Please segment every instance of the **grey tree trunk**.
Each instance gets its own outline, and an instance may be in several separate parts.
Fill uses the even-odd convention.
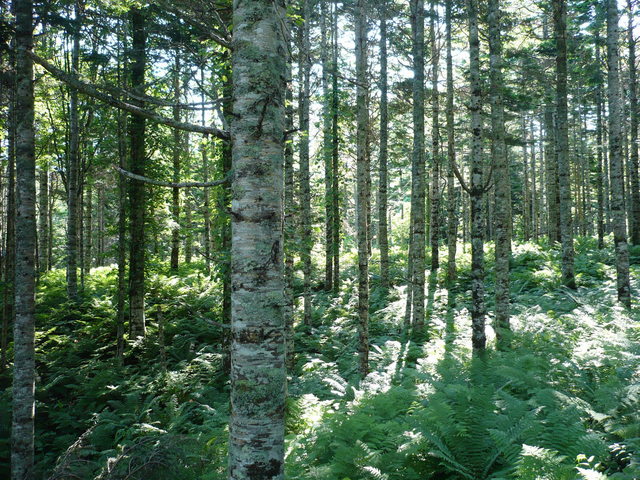
[[[332,190],[333,230],[333,279],[332,284],[334,293],[338,292],[340,285],[340,239],[341,229],[340,202],[340,189],[339,180],[340,176],[339,139],[339,126],[338,122],[339,108],[338,65],[338,24],[337,1],[332,2],[333,7],[332,22],[332,101]]]
[[[129,192],[130,238],[129,297],[130,319],[129,328],[132,339],[145,335],[145,310],[144,301],[145,287],[144,283],[145,269],[145,224],[146,196],[144,183],[136,180],[131,180]],[[132,38],[131,52],[132,64],[130,68],[131,75],[131,87],[139,97],[144,96],[145,84],[146,44],[145,18],[142,11],[133,7],[130,11]],[[146,159],[145,144],[145,119],[139,116],[132,116],[129,122],[130,152],[130,171],[135,174],[144,175]],[[138,106],[143,107],[143,101],[133,100]]]
[[[596,99],[596,133],[597,163],[598,173],[596,181],[597,195],[597,224],[598,248],[604,248],[605,223],[605,214],[604,183],[604,157],[603,128],[602,87],[603,81],[601,71],[601,60],[600,47],[599,26],[596,27],[595,42],[596,85],[596,89],[595,93]]]
[[[431,272],[436,271],[439,267],[440,211],[440,183],[441,179],[440,170],[441,163],[440,152],[440,127],[439,118],[440,110],[439,101],[438,80],[440,56],[440,52],[436,42],[436,35],[437,13],[435,0],[431,0],[430,19],[430,36],[432,68],[432,156],[432,171],[431,186],[430,209],[430,233],[431,255]]]
[[[366,107],[367,85],[367,22],[365,0],[357,0],[355,10],[356,82],[356,109],[357,131],[356,135],[357,149],[356,153],[357,165],[357,213],[358,277],[358,307],[359,329],[359,367],[361,378],[365,377],[368,372],[369,341],[368,334],[369,312],[368,230],[367,219],[367,168],[366,147],[368,123],[368,112]]]
[[[321,34],[322,92],[322,131],[323,135],[322,146],[322,153],[324,168],[324,182],[325,192],[324,199],[325,221],[325,290],[331,291],[333,279],[333,224],[334,226],[332,202],[332,131],[331,92],[329,86],[329,78],[331,74],[331,68],[329,58],[329,51],[330,39],[327,24],[328,19],[327,2],[321,1],[321,16],[320,20]]]
[[[172,188],[172,200],[171,209],[173,224],[171,235],[171,248],[170,267],[172,271],[177,272],[179,265],[180,239],[180,188]],[[174,97],[173,118],[176,122],[180,122],[180,108],[179,106],[181,94],[180,80],[181,68],[180,55],[176,50],[173,77],[173,90]],[[181,155],[183,146],[181,141],[182,137],[181,132],[177,129],[173,129],[173,144],[172,148],[173,174],[173,182],[176,183],[180,181],[181,165]]]
[[[632,245],[640,245],[640,187],[638,171],[639,167],[638,148],[638,115],[637,82],[636,51],[635,53],[636,42],[633,31],[634,27],[634,20],[633,1],[627,0],[629,24],[627,32],[628,36],[629,93],[630,125],[629,123],[630,134],[629,177],[631,202],[629,214],[630,232],[630,241]]]
[[[71,88],[69,94],[70,101],[69,106],[69,147],[66,173],[67,185],[67,221],[66,244],[67,269],[66,273],[67,279],[67,295],[72,300],[76,300],[78,293],[78,279],[77,275],[78,261],[78,219],[79,215],[78,202],[80,194],[79,187],[79,172],[80,166],[79,143],[78,104],[78,93],[76,89]],[[80,40],[80,33],[78,29],[73,35],[73,41],[71,67],[72,74],[78,76],[79,72]],[[77,19],[79,15],[79,8],[76,2],[75,14]]]
[[[424,0],[411,0],[412,29],[412,52],[414,76],[413,83],[413,121],[414,131],[412,161],[411,231],[412,239],[412,269],[411,276],[412,296],[412,306],[411,311],[413,328],[416,335],[420,335],[424,326],[425,278],[425,248],[426,244],[425,223],[426,173],[425,167],[424,103],[425,96],[424,81]]]
[[[468,18],[469,25],[470,85],[471,92],[469,106],[471,121],[471,151],[470,155],[471,169],[470,201],[471,219],[471,237],[472,259],[471,271],[472,287],[472,344],[474,352],[481,353],[485,348],[486,343],[485,322],[484,255],[484,233],[482,200],[484,192],[484,184],[482,146],[482,121],[481,117],[482,103],[482,95],[480,77],[480,45],[478,31],[478,13],[476,0],[467,0]]]
[[[285,291],[285,303],[283,311],[286,328],[286,364],[288,369],[292,369],[295,364],[295,343],[294,339],[295,303],[293,292],[295,245],[296,223],[296,211],[294,201],[294,155],[292,141],[286,141],[284,152],[284,237],[284,269]],[[290,55],[288,55],[286,96],[285,100],[286,110],[285,129],[289,130],[293,129],[293,105],[292,68]]]
[[[203,194],[204,239],[205,257],[205,266],[207,275],[211,275],[212,235],[210,197],[209,189],[205,188]],[[200,144],[203,174],[203,178],[205,182],[209,182],[209,161],[208,157],[209,137],[205,134],[202,139]],[[202,105],[201,116],[201,125],[206,126],[206,117],[205,93],[203,89],[201,93],[201,101]],[[200,71],[200,83],[205,86],[205,71],[203,66]]]
[[[559,192],[560,230],[562,249],[562,281],[564,285],[572,289],[576,288],[574,268],[573,224],[570,169],[568,139],[567,86],[567,48],[566,29],[567,25],[566,0],[553,0],[553,14],[556,51],[556,150]]]
[[[608,118],[612,200],[611,207],[612,214],[616,257],[617,287],[618,299],[625,307],[630,308],[631,304],[631,298],[629,272],[629,256],[626,231],[622,146],[622,95],[619,76],[618,31],[619,14],[615,0],[607,0],[607,54],[608,76],[608,101],[609,113]]]
[[[186,191],[185,194],[185,228],[186,226],[184,251],[185,257],[185,264],[189,265],[192,261],[193,253],[193,219],[192,215],[193,209],[192,199],[190,191]],[[186,143],[188,146],[188,140]]]
[[[39,261],[38,259],[39,270],[41,273],[49,270],[50,266],[48,262],[48,235],[49,231],[48,220],[49,193],[48,170],[48,165],[44,164],[40,169],[38,177],[39,182],[38,203],[38,247]]]
[[[1,351],[0,364],[0,371],[4,371],[8,363],[7,352],[9,340],[9,326],[15,322],[15,243],[15,221],[16,215],[15,192],[15,155],[16,129],[15,88],[11,88],[9,92],[7,119],[7,186],[6,207],[7,221],[4,248],[5,248],[4,275],[5,286],[3,292],[2,325],[0,344]],[[11,81],[15,84],[15,71],[10,71]],[[10,58],[11,63],[14,64],[14,58]]]
[[[455,147],[454,116],[453,63],[452,65],[452,0],[446,0],[445,5],[446,39],[446,64],[447,74],[446,85],[447,89],[446,106],[447,153],[448,162],[447,169],[447,244],[448,248],[447,281],[448,285],[452,285],[457,275],[456,270],[457,228],[458,220],[457,215],[455,185],[454,182],[454,169],[456,160]]]
[[[35,328],[35,292],[36,210],[34,114],[33,64],[29,54],[33,47],[33,9],[31,0],[15,0],[16,24],[15,42],[16,52],[16,105],[15,110],[16,132],[15,148],[16,168],[16,214],[15,231],[16,237],[15,284],[14,361],[13,376],[11,453],[11,475],[13,480],[32,480],[34,475],[35,354],[34,350]]]
[[[232,60],[234,102],[231,129],[233,157],[232,242],[231,408],[229,450],[229,476],[231,480],[284,479],[284,411],[286,391],[283,253],[283,181],[286,72],[287,51],[285,35],[282,26],[286,24],[284,1],[245,0],[233,4],[234,44]]]
[[[495,295],[495,326],[497,345],[498,349],[503,349],[509,346],[510,318],[510,272],[509,265],[511,254],[511,234],[512,230],[511,219],[511,183],[510,170],[505,141],[504,110],[502,92],[504,87],[501,28],[501,18],[499,0],[488,0],[488,11],[490,64],[490,90],[492,138],[495,186],[495,210],[493,215],[495,228],[495,272],[496,276]]]
[[[386,0],[382,0],[380,7],[380,103],[379,168],[378,211],[378,239],[380,254],[381,286],[386,289],[390,287],[389,274],[389,254],[388,231],[388,90],[387,67],[387,7]]]
[[[548,238],[551,243],[560,242],[560,225],[559,202],[558,173],[557,159],[554,115],[555,109],[554,105],[555,99],[552,87],[552,82],[550,78],[546,83],[545,88],[544,124],[545,134],[545,147],[544,147],[547,200],[547,222]],[[549,37],[547,24],[545,15],[543,26],[543,37],[546,41]]]
[[[311,67],[310,54],[310,34],[311,12],[310,0],[303,0],[303,12],[304,22],[300,34],[299,69],[300,73],[299,116],[300,141],[299,146],[301,205],[301,258],[303,266],[303,322],[307,325],[311,325],[311,251],[313,243],[311,223],[311,203],[310,180],[309,147],[310,81],[310,71]]]

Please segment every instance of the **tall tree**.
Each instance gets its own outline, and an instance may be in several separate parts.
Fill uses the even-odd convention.
[[[337,293],[340,285],[340,248],[341,232],[340,199],[340,187],[339,183],[340,173],[339,140],[339,124],[338,120],[339,112],[338,56],[338,17],[337,0],[332,2],[333,10],[331,17],[332,23],[331,28],[332,32],[331,63],[332,91],[331,95],[332,125],[332,191],[333,247],[333,279],[332,284],[334,293]]]
[[[130,232],[129,297],[130,321],[129,327],[131,339],[145,335],[145,309],[144,302],[145,288],[144,284],[145,270],[145,213],[146,203],[145,186],[143,182],[130,179],[129,198]],[[129,11],[132,33],[130,77],[131,87],[139,99],[144,96],[145,90],[146,43],[145,15],[142,10],[134,7]],[[130,152],[130,168],[132,173],[144,176],[146,159],[145,144],[145,133],[146,129],[145,118],[133,114],[129,122]],[[143,100],[133,99],[132,102],[141,108],[144,104]]]
[[[299,100],[299,117],[300,139],[299,147],[301,204],[301,257],[303,265],[303,320],[308,326],[311,322],[311,271],[312,267],[311,250],[313,245],[311,222],[311,206],[309,137],[310,93],[311,54],[310,41],[311,6],[309,0],[303,0],[303,14],[304,21],[300,33],[299,60],[300,83]]]
[[[70,87],[69,98],[69,151],[66,168],[67,206],[67,230],[66,234],[67,276],[67,293],[70,299],[76,300],[78,292],[77,266],[78,260],[78,221],[79,213],[78,202],[80,194],[79,184],[80,168],[80,135],[78,119],[78,91]],[[72,74],[77,76],[79,72],[80,46],[80,2],[75,3],[75,20],[71,58],[71,68]]]
[[[471,237],[472,259],[471,271],[472,285],[472,345],[475,352],[483,352],[486,342],[485,323],[484,256],[484,230],[483,225],[482,202],[484,191],[484,184],[482,146],[482,121],[481,117],[482,103],[482,96],[480,74],[480,46],[478,30],[478,8],[476,0],[467,0],[469,31],[469,56],[470,100],[469,104],[471,136],[471,180],[469,189],[471,208]]]
[[[171,246],[170,267],[174,272],[178,270],[179,262],[180,240],[180,189],[175,186],[172,190],[172,201],[171,208],[173,224],[171,235]],[[174,54],[173,91],[173,99],[174,103],[173,110],[173,118],[176,122],[180,122],[180,103],[181,91],[180,84],[181,64],[179,52],[176,50]],[[182,135],[178,129],[173,129],[173,144],[172,148],[173,172],[173,182],[178,183],[180,179],[182,146],[181,141]]]
[[[367,172],[368,164],[366,156],[366,147],[368,123],[367,98],[367,22],[365,0],[357,0],[355,7],[356,73],[356,108],[357,130],[356,136],[357,186],[357,214],[358,276],[358,307],[359,329],[359,368],[362,379],[368,374],[369,341],[368,334],[369,310],[368,228],[367,221]]]
[[[431,205],[430,217],[431,270],[434,271],[439,268],[439,249],[440,227],[440,168],[441,164],[440,153],[440,129],[439,116],[440,108],[439,99],[438,80],[440,56],[440,51],[436,39],[437,22],[438,18],[435,0],[431,0],[430,17],[430,35],[432,71],[432,93],[431,97],[432,105],[432,170],[430,203]]]
[[[632,0],[628,0],[628,27],[627,31],[628,41],[629,94],[630,124],[629,123],[630,135],[629,176],[631,203],[629,214],[630,234],[630,242],[634,245],[640,245],[640,187],[638,169],[639,169],[638,146],[638,118],[637,79],[636,52],[636,41],[634,33],[634,12]]]
[[[511,253],[511,182],[510,171],[505,142],[504,108],[502,91],[504,87],[502,50],[501,19],[499,0],[488,0],[488,9],[489,41],[490,61],[490,92],[492,135],[492,147],[495,181],[495,209],[494,213],[495,235],[495,269],[496,275],[495,298],[495,326],[498,348],[505,348],[508,344],[508,333],[510,329],[510,305],[509,278],[510,272],[509,265]]]
[[[382,0],[380,6],[380,103],[379,168],[378,211],[378,240],[380,252],[380,258],[381,284],[383,288],[388,289],[390,284],[389,279],[389,252],[388,229],[388,122],[388,89],[387,66],[387,0]]]
[[[608,104],[609,154],[610,162],[612,199],[611,208],[612,212],[616,258],[617,286],[618,298],[621,303],[629,309],[631,305],[631,299],[629,269],[629,257],[627,241],[625,215],[625,201],[623,167],[622,144],[623,129],[622,124],[622,94],[619,75],[619,57],[618,53],[619,27],[619,15],[616,0],[607,0],[607,47],[608,87]]]
[[[420,334],[424,325],[425,281],[425,248],[426,244],[425,221],[426,172],[425,168],[424,147],[425,138],[424,129],[424,101],[425,97],[424,76],[424,0],[411,0],[412,37],[413,81],[413,127],[412,180],[411,215],[411,232],[412,240],[411,262],[412,266],[411,281],[412,292],[411,319],[416,334]]]
[[[284,446],[285,366],[285,348],[283,256],[283,181],[286,74],[285,13],[285,1],[244,0],[233,5],[234,44],[232,59],[234,101],[231,128],[233,156],[232,249],[231,407],[229,451],[229,478],[233,480],[283,479]]]
[[[457,215],[455,186],[454,183],[454,171],[456,159],[455,144],[454,117],[454,103],[452,45],[452,6],[453,0],[445,0],[446,46],[446,120],[447,142],[447,241],[448,248],[447,281],[450,286],[456,277],[457,224],[458,220]]]
[[[15,285],[14,360],[12,402],[11,475],[13,480],[30,480],[34,477],[35,352],[34,348],[35,334],[35,294],[36,210],[34,117],[33,63],[30,56],[33,46],[33,6],[31,0],[15,0],[16,23],[15,27],[16,75],[15,115],[16,127],[15,153],[16,163],[16,213],[15,232],[16,236]]]
[[[553,0],[553,13],[556,54],[556,121],[555,136],[559,192],[560,230],[562,249],[562,280],[564,285],[572,289],[576,289],[574,265],[573,224],[568,135],[567,90],[567,23],[566,0]]]

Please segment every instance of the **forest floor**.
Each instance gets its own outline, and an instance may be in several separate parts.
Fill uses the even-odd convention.
[[[496,352],[491,342],[484,358],[472,359],[470,344],[469,257],[460,255],[458,287],[449,293],[443,286],[443,272],[428,277],[427,309],[430,340],[419,345],[403,335],[404,287],[396,287],[386,295],[372,276],[371,309],[371,374],[362,382],[358,382],[356,296],[355,271],[345,270],[339,296],[319,291],[314,294],[313,328],[296,327],[296,366],[289,376],[287,411],[287,478],[328,480],[499,479],[640,479],[640,313],[637,307],[629,313],[616,304],[612,247],[599,251],[591,238],[576,240],[577,291],[561,288],[558,250],[531,243],[514,246],[511,278],[513,339],[510,351]],[[228,378],[224,371],[224,329],[220,322],[220,283],[202,275],[202,264],[184,265],[176,276],[168,276],[166,263],[152,264],[148,281],[148,337],[128,349],[123,366],[115,362],[114,298],[116,279],[115,267],[96,268],[86,280],[82,303],[76,306],[65,302],[64,271],[55,270],[42,277],[38,290],[36,455],[40,479],[225,479],[228,408]],[[0,374],[0,478],[8,471],[10,374]],[[632,250],[633,291],[640,292],[640,248]],[[488,248],[487,307],[492,312],[493,277]],[[393,262],[401,279],[402,253]]]

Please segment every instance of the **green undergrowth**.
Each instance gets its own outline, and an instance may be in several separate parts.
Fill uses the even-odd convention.
[[[469,251],[458,253],[459,279],[449,293],[444,287],[444,269],[427,279],[427,342],[419,343],[403,333],[404,287],[381,289],[376,264],[372,263],[370,342],[371,373],[362,382],[357,371],[357,286],[350,254],[345,255],[342,284],[337,295],[314,289],[312,326],[296,325],[294,368],[289,373],[287,410],[286,463],[287,478],[328,480],[411,479],[636,479],[640,477],[640,334],[638,311],[626,312],[615,302],[615,272],[610,238],[607,250],[599,251],[593,238],[576,240],[576,269],[579,288],[572,292],[560,286],[559,251],[543,243],[514,244],[511,281],[513,334],[510,350],[496,353],[488,315],[489,350],[483,358],[473,358],[470,349]],[[78,306],[65,302],[64,271],[52,271],[39,284],[37,330],[37,478],[74,479],[225,479],[228,426],[228,387],[220,283],[203,275],[201,265],[183,266],[177,275],[168,275],[166,264],[153,264],[147,283],[147,339],[129,346],[122,365],[115,361],[115,267],[96,268],[88,278]],[[0,395],[0,478],[7,474],[10,390],[5,388]],[[491,245],[487,257],[487,306],[492,311],[493,277]],[[398,285],[402,285],[404,256],[395,250],[392,273]],[[640,249],[631,249],[633,279],[640,273]],[[296,297],[302,292],[301,277],[293,284]],[[10,375],[2,374],[0,387],[9,387]]]

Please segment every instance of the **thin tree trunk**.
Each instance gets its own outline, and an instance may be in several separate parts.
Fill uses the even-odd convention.
[[[478,31],[478,14],[476,0],[467,0],[469,29],[470,81],[471,93],[469,107],[471,118],[471,152],[470,156],[471,164],[470,204],[471,214],[471,237],[472,259],[471,271],[472,287],[472,306],[471,310],[472,322],[472,344],[474,352],[480,353],[485,350],[486,339],[485,326],[484,251],[484,232],[482,204],[484,182],[482,150],[482,136],[481,103],[482,95],[480,77],[480,45]]]
[[[33,64],[29,54],[33,47],[33,25],[32,0],[15,0],[16,22],[15,44],[16,50],[16,105],[15,110],[16,132],[15,148],[16,168],[16,212],[15,233],[16,237],[15,278],[14,366],[13,373],[11,460],[11,475],[13,480],[31,480],[34,475],[35,356],[34,346],[35,336],[35,300],[36,200],[34,121]]]
[[[628,36],[628,49],[629,81],[630,135],[629,175],[631,206],[629,214],[630,232],[630,241],[632,245],[640,245],[640,187],[638,171],[639,167],[638,148],[638,111],[637,88],[637,77],[634,29],[634,20],[633,1],[627,0],[629,24],[627,32]]]
[[[179,265],[180,239],[180,188],[173,188],[171,210],[173,223],[171,235],[171,248],[170,267],[173,272],[177,272]],[[181,172],[182,135],[178,129],[173,129],[173,144],[172,148],[173,174],[173,182],[177,184],[180,180]],[[180,122],[180,109],[179,105],[181,96],[180,80],[181,68],[180,54],[176,51],[173,78],[173,89],[174,97],[173,118],[176,122]]]
[[[603,249],[604,247],[605,224],[604,191],[603,193],[604,183],[604,156],[603,133],[602,104],[602,78],[600,64],[601,64],[600,49],[599,26],[596,27],[595,44],[596,85],[595,89],[596,101],[596,128],[597,168],[598,170],[596,182],[597,196],[597,224],[598,248]]]
[[[93,253],[93,230],[92,226],[93,222],[93,185],[87,181],[85,196],[86,194],[85,211],[86,211],[84,225],[84,243],[85,241],[84,254],[85,259],[84,261],[85,277],[88,276],[92,267]]]
[[[356,155],[357,161],[357,213],[358,277],[358,307],[359,329],[359,370],[362,379],[368,374],[369,341],[368,334],[369,310],[368,254],[367,201],[367,170],[366,147],[368,120],[368,114],[366,106],[367,86],[367,22],[365,6],[365,0],[358,0],[355,6],[356,84],[357,151]]]
[[[192,215],[193,207],[191,194],[188,190],[185,194],[185,228],[186,226],[184,251],[185,259],[185,264],[189,265],[192,261],[193,253],[193,220]],[[188,146],[188,140],[186,143]]]
[[[309,149],[310,79],[310,34],[311,12],[310,0],[303,0],[303,14],[304,22],[299,34],[300,39],[299,62],[300,81],[299,102],[299,120],[300,138],[299,147],[301,206],[301,256],[303,271],[303,321],[305,325],[311,325],[311,251],[313,243],[311,224],[311,203],[310,180]]]
[[[454,169],[456,160],[455,149],[454,114],[453,66],[452,61],[452,0],[446,0],[445,6],[446,28],[446,58],[447,78],[446,83],[447,87],[446,110],[447,150],[448,161],[447,172],[447,215],[448,219],[447,232],[448,255],[447,276],[447,281],[448,285],[452,285],[457,275],[456,270],[457,226],[458,223],[454,179]]]
[[[48,165],[44,164],[40,169],[38,179],[39,179],[38,214],[39,223],[38,224],[38,240],[39,244],[38,248],[39,258],[38,265],[41,273],[49,270],[50,266],[48,263],[48,233],[49,229],[48,224],[48,214],[49,198]]]
[[[329,33],[327,27],[327,2],[322,0],[320,21],[321,31],[321,53],[322,75],[322,114],[323,130],[322,153],[324,168],[324,181],[325,193],[324,197],[325,225],[325,290],[331,291],[333,278],[333,228],[334,224],[332,206],[332,140],[331,136],[332,128],[331,95],[329,87],[330,66],[329,61]]]
[[[9,76],[13,84],[9,91],[7,121],[7,157],[8,162],[7,169],[7,186],[6,209],[7,217],[5,247],[4,277],[5,285],[3,290],[2,329],[2,336],[0,346],[2,351],[0,361],[0,371],[4,371],[8,362],[7,350],[9,341],[9,326],[15,323],[15,271],[16,251],[15,222],[16,218],[15,187],[16,176],[15,175],[16,135],[17,121],[15,100],[15,71],[11,70]],[[10,61],[13,70],[15,60],[12,54]]]
[[[560,216],[560,230],[562,249],[562,281],[564,285],[572,289],[576,289],[574,265],[573,228],[570,167],[568,145],[567,82],[567,38],[566,31],[567,25],[566,0],[553,0],[553,9],[554,29],[556,48],[556,151],[560,200],[559,204]]]
[[[607,54],[608,76],[608,95],[609,115],[608,119],[609,135],[609,147],[611,167],[612,210],[616,259],[617,283],[618,300],[628,309],[631,305],[631,298],[629,272],[629,257],[626,232],[624,186],[622,150],[622,98],[619,75],[618,38],[618,28],[619,15],[616,0],[607,0]]]
[[[414,73],[413,86],[413,119],[414,131],[412,164],[411,234],[413,238],[411,283],[412,287],[412,323],[415,334],[420,335],[424,326],[425,278],[425,248],[426,244],[425,221],[426,172],[425,168],[424,149],[425,136],[424,131],[424,101],[425,97],[424,84],[424,0],[411,0],[412,28],[412,52]]]
[[[386,0],[382,0],[380,7],[380,103],[379,168],[378,211],[378,238],[380,253],[381,285],[383,289],[388,289],[390,285],[389,276],[389,252],[388,229],[388,108],[387,50],[387,5]]]
[[[431,255],[431,272],[436,271],[439,267],[440,212],[440,168],[441,164],[440,153],[440,130],[439,115],[440,109],[439,102],[438,79],[440,56],[440,52],[436,43],[437,13],[435,0],[431,0],[430,19],[430,36],[432,68],[432,167],[430,207],[430,233]]]
[[[129,327],[131,339],[145,335],[144,277],[145,273],[145,222],[146,196],[144,183],[131,179],[129,189],[130,241],[129,293],[130,322]],[[131,87],[139,97],[144,96],[145,84],[146,42],[145,20],[143,12],[137,8],[131,8],[130,17],[132,33],[132,41],[131,52],[132,64],[130,68],[131,76]],[[133,174],[144,175],[146,159],[145,144],[145,119],[138,116],[132,116],[129,122],[130,150],[130,169]],[[142,107],[143,101],[135,100],[137,105]]]
[[[337,0],[331,3],[333,4],[332,27],[332,97],[331,101],[332,105],[332,192],[332,216],[334,221],[333,228],[333,240],[332,244],[334,250],[332,254],[333,262],[333,279],[332,284],[334,293],[338,292],[340,285],[340,241],[341,229],[340,202],[340,187],[339,183],[340,173],[339,142],[339,124],[338,120],[339,108],[338,67],[338,23]]]
[[[212,234],[211,221],[211,213],[209,189],[205,188],[203,192],[204,200],[203,212],[204,222],[204,237],[205,259],[205,266],[207,275],[211,275]],[[205,134],[202,139],[200,145],[204,181],[209,182],[209,161],[208,157],[209,137]],[[205,93],[202,89],[201,96],[202,109],[201,112],[201,123],[204,127],[206,123],[206,116]],[[205,86],[205,71],[203,66],[200,70],[200,81],[201,85]]]
[[[531,225],[532,221],[531,214],[531,204],[532,202],[530,188],[530,170],[529,159],[527,149],[528,137],[526,117],[524,113],[521,120],[523,143],[522,149],[523,165],[523,237],[525,242],[529,241],[531,237]]]
[[[511,254],[511,185],[510,170],[505,141],[504,109],[502,95],[502,91],[504,86],[501,29],[501,18],[499,0],[488,0],[488,11],[490,64],[490,92],[493,154],[495,182],[495,211],[493,215],[495,228],[495,272],[496,276],[495,295],[495,324],[497,347],[503,349],[509,346],[510,318],[510,272],[509,265]]]
[[[232,267],[231,404],[229,451],[229,478],[233,480],[282,480],[284,476],[284,416],[286,391],[283,259],[283,181],[286,74],[286,49],[283,25],[285,21],[285,2],[279,0],[268,4],[254,0],[234,3],[233,15],[234,35],[233,66],[233,116],[231,130],[233,146]]]
[[[286,364],[288,369],[292,369],[295,364],[295,344],[294,340],[295,306],[295,301],[293,293],[294,267],[296,223],[296,211],[294,201],[294,155],[292,142],[286,142],[284,152],[284,264],[285,298],[284,313],[286,329]],[[287,66],[287,81],[285,102],[286,108],[285,130],[293,130],[293,96],[291,60],[289,56]]]
[[[78,106],[78,90],[71,88],[69,94],[70,101],[69,108],[69,152],[67,168],[67,229],[66,244],[67,266],[67,295],[72,300],[77,300],[78,290],[77,268],[78,256],[78,202],[80,194],[79,189],[79,174],[80,164],[79,141]],[[79,75],[80,37],[80,31],[76,30],[73,35],[73,42],[71,68],[73,75]],[[79,7],[76,2],[75,12],[76,20],[80,17]]]

